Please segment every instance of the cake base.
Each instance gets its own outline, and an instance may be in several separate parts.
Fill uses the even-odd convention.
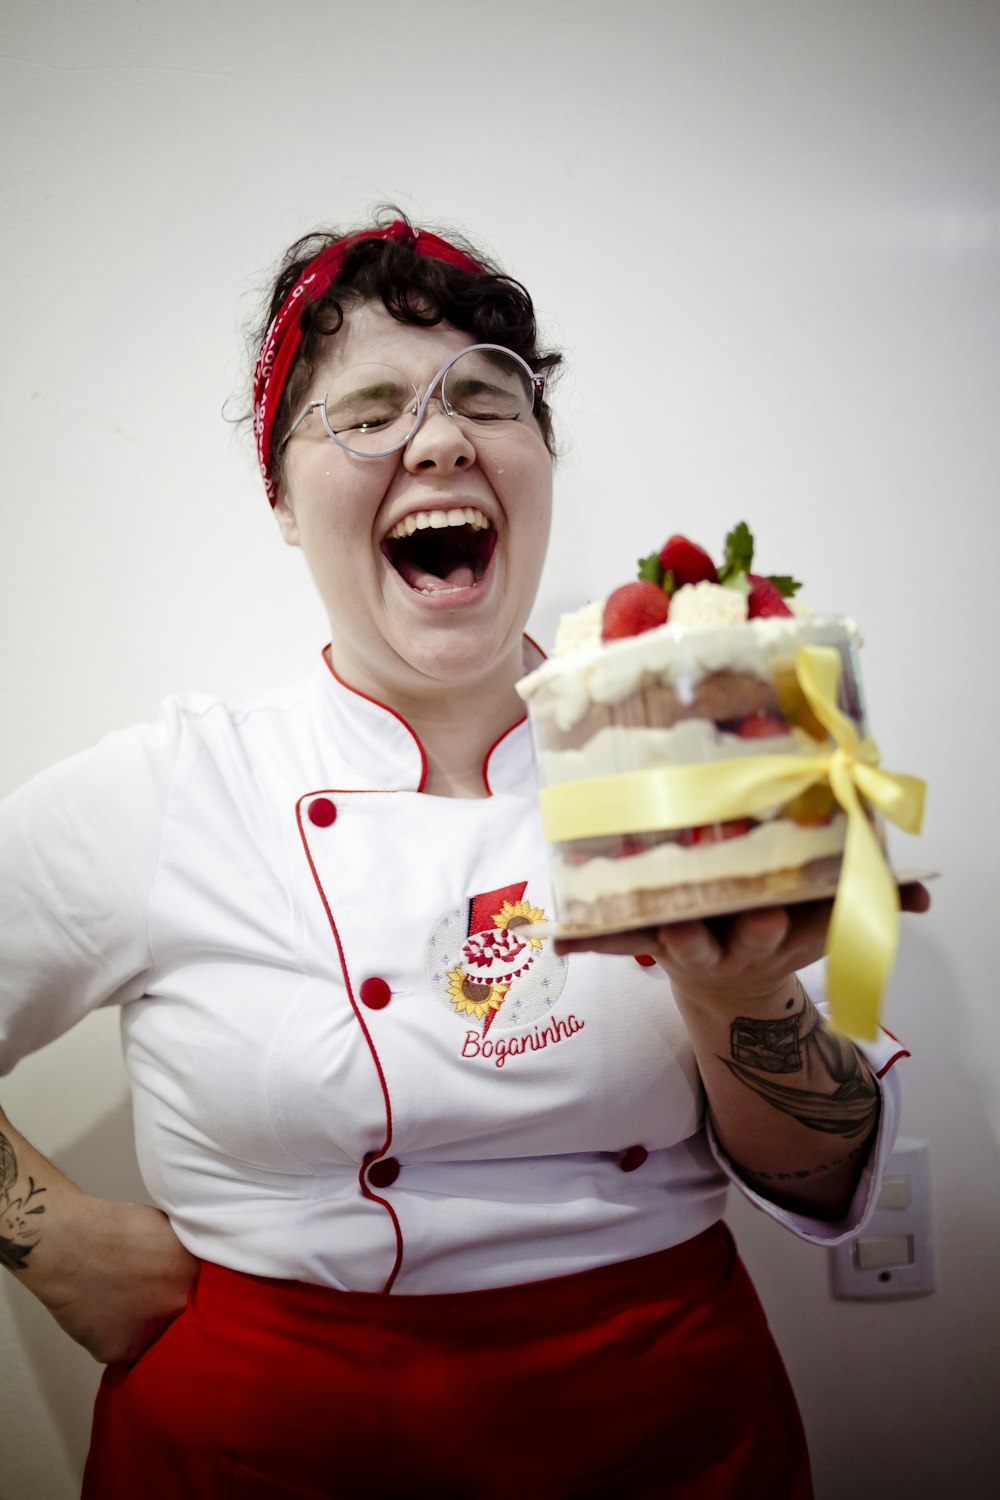
[[[725,880],[642,891],[593,903],[574,903],[559,921],[538,923],[518,928],[519,936],[570,939],[606,935],[677,922],[731,915],[747,910],[832,899],[836,894],[841,861],[839,855],[796,870],[776,871],[750,878]],[[937,871],[904,869],[891,872],[898,887],[936,879]]]

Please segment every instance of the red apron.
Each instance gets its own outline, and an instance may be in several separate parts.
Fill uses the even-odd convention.
[[[609,1500],[808,1500],[812,1493],[804,1437],[791,1389],[753,1288],[723,1224],[661,1253],[549,1281],[479,1292],[423,1296],[346,1293],[315,1286],[247,1276],[205,1263],[187,1309],[133,1367],[108,1367],[98,1397],[82,1500],[397,1500],[411,1496],[443,1500]]]

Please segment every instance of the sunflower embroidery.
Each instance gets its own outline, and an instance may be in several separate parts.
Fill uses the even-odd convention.
[[[459,967],[447,972],[449,997],[457,1012],[482,1019],[490,1012],[498,1010],[509,989],[509,985],[496,986],[480,983],[469,977],[463,968]]]
[[[493,920],[497,927],[508,930],[545,921],[545,913],[543,909],[532,906],[523,899],[513,903],[505,899],[500,912],[493,916]],[[535,936],[530,936],[524,940],[530,948],[541,950],[545,939]]]

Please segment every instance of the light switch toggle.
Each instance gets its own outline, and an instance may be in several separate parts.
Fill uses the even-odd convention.
[[[910,1178],[905,1176],[894,1176],[884,1178],[876,1206],[877,1210],[889,1210],[902,1211],[908,1208],[910,1204]]]
[[[859,1270],[883,1270],[913,1264],[913,1237],[909,1235],[893,1235],[895,1236],[863,1237],[856,1240],[854,1245],[855,1263]]]

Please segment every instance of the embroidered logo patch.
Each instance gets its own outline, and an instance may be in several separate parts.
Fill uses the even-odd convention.
[[[549,1013],[562,992],[567,976],[567,960],[551,951],[549,940],[534,936],[520,936],[519,930],[546,919],[545,911],[525,899],[526,881],[477,895],[439,919],[432,930],[426,949],[426,974],[432,992],[467,1024],[474,1022],[482,1033],[531,1025]]]

